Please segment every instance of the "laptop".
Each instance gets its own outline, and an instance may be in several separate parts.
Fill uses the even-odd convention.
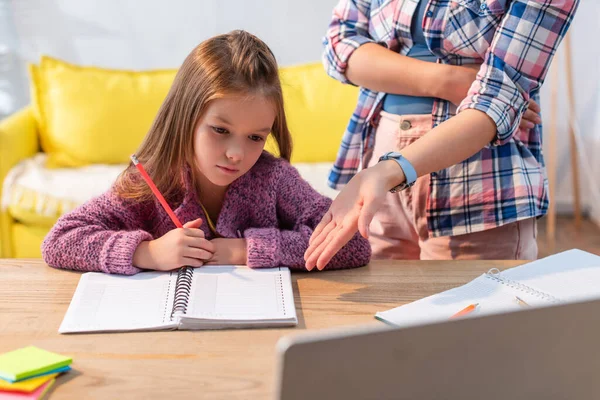
[[[394,328],[386,326],[340,329],[284,337],[277,343],[278,363],[276,397],[283,400],[304,399],[594,399],[600,399],[600,300],[582,302],[403,328]]]

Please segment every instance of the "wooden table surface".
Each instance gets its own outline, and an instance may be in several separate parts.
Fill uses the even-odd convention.
[[[465,283],[494,267],[502,269],[522,264],[518,261],[375,261],[363,268],[338,271],[292,274],[295,303],[299,321],[295,328],[212,331],[180,331],[109,334],[80,334],[60,335],[58,330],[79,280],[80,273],[52,269],[39,260],[0,259],[0,353],[31,345],[73,357],[72,370],[58,378],[48,397],[52,399],[167,398],[240,399],[274,398],[276,359],[275,345],[281,336],[326,328],[364,324],[381,324],[374,319],[374,314]]]

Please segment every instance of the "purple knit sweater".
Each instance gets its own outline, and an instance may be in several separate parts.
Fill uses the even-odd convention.
[[[331,204],[331,200],[315,191],[288,162],[264,152],[253,168],[229,186],[215,229],[224,238],[236,238],[242,236],[247,239],[247,258],[249,267],[265,267],[288,266],[293,269],[305,270],[303,256],[312,232]],[[159,238],[175,227],[157,200],[143,203],[122,199],[110,190],[104,194],[91,200],[59,219],[44,240],[42,250],[44,261],[53,267],[84,271],[96,271],[132,275],[142,270],[132,264],[133,255],[140,242]],[[356,234],[350,241],[327,265],[328,269],[352,268],[367,264],[372,253],[367,240]],[[187,175],[180,202],[174,212],[183,224],[197,218],[207,219],[191,185],[191,176]],[[204,222],[201,226],[207,240],[215,237]]]

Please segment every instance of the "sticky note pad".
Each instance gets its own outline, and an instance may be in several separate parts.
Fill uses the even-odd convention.
[[[0,379],[0,391],[27,392],[27,393],[35,391],[39,387],[48,381],[55,378],[60,373],[53,373],[51,374],[45,375],[31,378],[12,383],[8,382],[4,380]]]
[[[72,359],[68,357],[41,349],[34,346],[30,346],[5,353],[0,355],[0,378],[13,382],[37,375],[71,365]]]
[[[43,398],[43,397],[54,383],[55,383],[55,379],[51,379],[53,380],[48,381],[34,391],[30,393],[16,392],[0,392],[0,400],[37,400]]]

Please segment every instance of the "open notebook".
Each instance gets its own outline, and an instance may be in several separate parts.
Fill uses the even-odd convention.
[[[519,304],[515,297],[522,299],[528,306],[535,307],[600,298],[600,257],[580,250],[570,250],[500,272],[496,269],[491,270],[465,285],[436,294],[390,310],[376,313],[376,318],[394,325],[408,326],[447,320],[453,315],[471,304],[478,304],[477,308],[467,316],[474,316],[521,310],[525,306]]]
[[[103,331],[163,330],[174,329],[184,330],[234,328],[297,325],[297,320],[289,268],[253,269],[243,266],[205,266],[200,268],[185,267],[173,272],[144,272],[131,276],[122,276],[91,272],[83,274],[59,330],[60,333]]]

